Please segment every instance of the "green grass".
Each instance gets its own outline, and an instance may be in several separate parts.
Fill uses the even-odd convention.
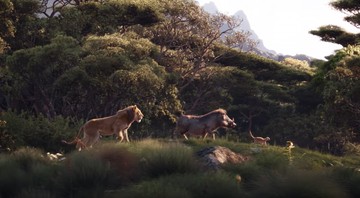
[[[145,181],[131,187],[123,189],[119,192],[112,195],[110,197],[146,197],[150,198],[154,197],[182,197],[213,198],[224,197],[231,198],[242,197],[245,193],[240,186],[236,181],[232,175],[222,172],[211,172],[207,173],[179,174],[170,175],[154,179],[150,181]]]
[[[80,152],[74,151],[66,154],[66,160],[60,161],[50,161],[46,156],[44,151],[32,148],[21,148],[9,154],[0,154],[0,197],[4,198],[9,197],[176,197],[263,197],[359,197],[360,194],[357,189],[360,182],[360,158],[355,155],[339,157],[296,147],[289,152],[285,147],[271,146],[261,146],[252,144],[232,142],[221,139],[213,140],[190,139],[190,140],[147,139],[128,143],[115,143],[111,141],[103,141],[92,149]],[[196,152],[209,146],[223,146],[248,157],[249,160],[241,164],[224,164],[219,172],[203,168]],[[242,176],[239,184],[234,177],[238,175]]]

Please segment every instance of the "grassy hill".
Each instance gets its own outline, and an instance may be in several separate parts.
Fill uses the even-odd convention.
[[[179,197],[183,198],[190,197],[304,197],[359,197],[360,193],[357,189],[360,182],[360,158],[356,156],[339,157],[320,153],[297,147],[290,150],[285,147],[273,146],[266,147],[253,144],[232,142],[224,140],[202,140],[194,139],[188,140],[146,139],[125,144],[121,143],[105,142],[92,149],[80,152],[76,151],[66,154],[62,160],[50,160],[43,151],[32,148],[23,148],[8,154],[1,154],[0,159],[0,197]],[[223,164],[220,170],[215,171],[204,167],[195,153],[200,150],[212,146],[221,146],[226,147],[237,153],[248,156],[249,160],[241,164]]]

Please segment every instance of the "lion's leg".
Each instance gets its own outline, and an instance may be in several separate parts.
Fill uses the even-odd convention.
[[[82,142],[86,145],[86,147],[92,148],[93,145],[98,142],[98,141],[100,137],[100,133],[98,132],[94,133],[90,133],[95,135],[87,135],[86,137],[86,141]]]
[[[129,140],[127,128],[126,130],[125,128],[124,133],[125,137],[127,142],[131,142]]]
[[[119,138],[120,138],[119,142],[122,142],[124,140],[124,136],[123,131],[119,131],[118,135],[119,133]]]

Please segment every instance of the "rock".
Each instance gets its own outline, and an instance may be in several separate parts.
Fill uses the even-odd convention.
[[[233,164],[239,164],[249,160],[249,157],[236,153],[232,151],[228,148],[220,146],[213,146],[201,150],[196,153],[201,159],[206,167],[210,168],[211,169],[218,170],[222,164],[228,163]]]

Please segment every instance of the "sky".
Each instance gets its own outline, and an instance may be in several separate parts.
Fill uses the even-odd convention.
[[[321,41],[320,37],[310,34],[309,31],[316,30],[321,26],[328,25],[336,25],[344,29],[349,32],[358,33],[360,30],[356,28],[344,20],[345,14],[335,9],[329,5],[332,0],[196,0],[200,6],[213,1],[220,12],[228,15],[232,15],[241,10],[245,13],[252,29],[263,42],[265,47],[270,50],[273,50],[280,54],[289,55],[304,54],[315,58],[322,59],[327,56],[333,54],[335,50],[343,48],[341,45]]]

